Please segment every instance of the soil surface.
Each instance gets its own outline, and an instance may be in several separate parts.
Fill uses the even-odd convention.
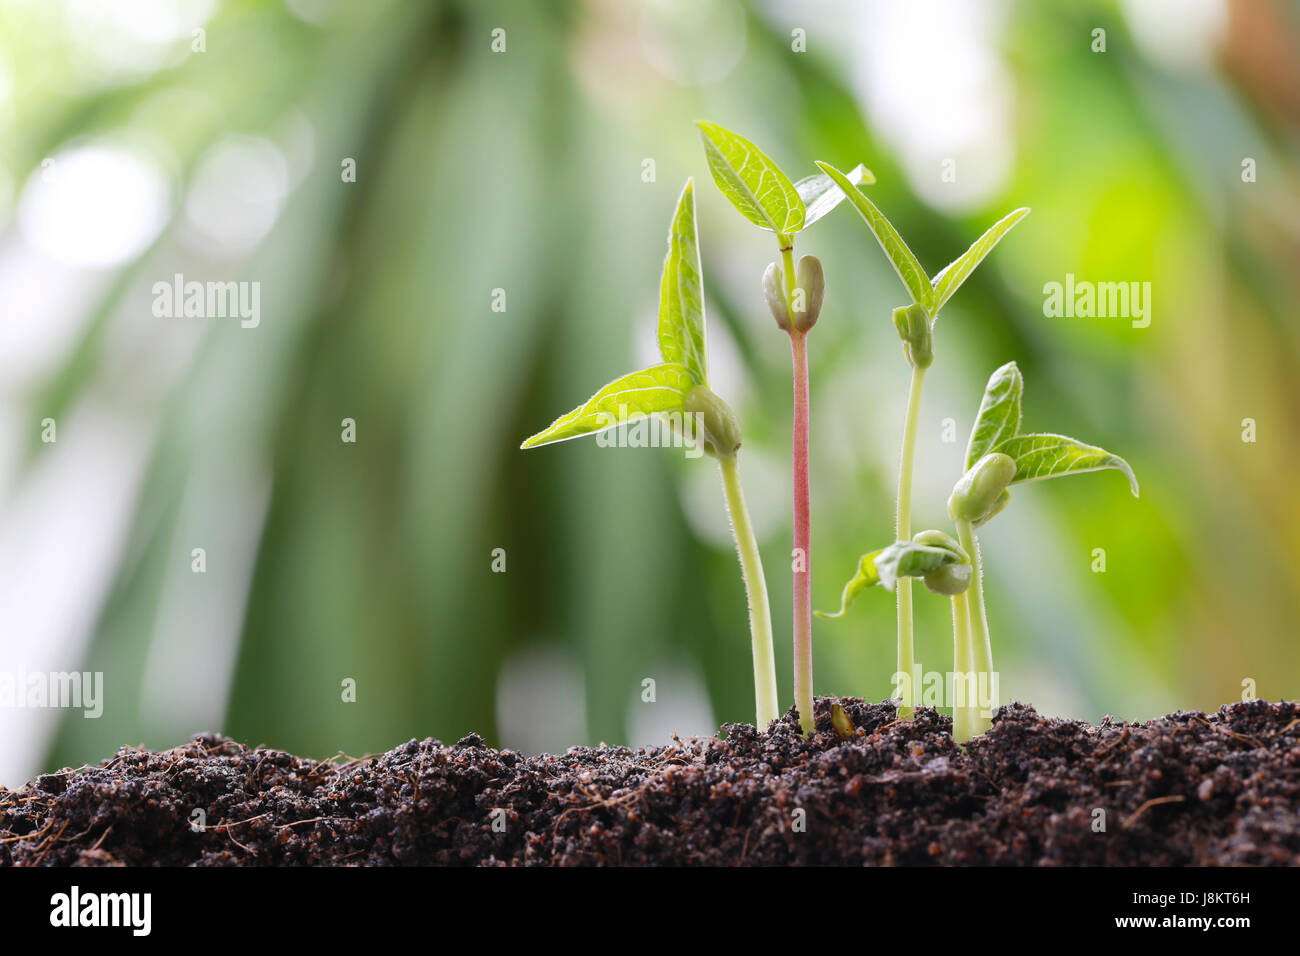
[[[16,792],[0,788],[0,865],[547,864],[691,864],[1300,865],[1300,704],[1257,701],[1229,705],[1210,715],[1183,711],[1145,724],[1106,720],[1099,726],[1044,717],[1014,702],[1000,711],[991,731],[962,750],[949,738],[950,719],[926,708],[909,721],[896,721],[892,705],[842,699],[855,733],[843,740],[830,725],[830,698],[817,701],[818,733],[804,739],[791,712],[762,735],[748,724],[725,725],[721,738],[694,738],[646,750],[577,747],[562,755],[527,756],[488,748],[476,734],[448,747],[434,740],[412,741],[380,756],[322,762],[206,734],[164,753],[125,749],[103,765],[43,775]]]

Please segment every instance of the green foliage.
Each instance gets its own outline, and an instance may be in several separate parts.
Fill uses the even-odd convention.
[[[1025,434],[1006,439],[997,446],[998,451],[1011,457],[1017,466],[1013,485],[1070,475],[1109,469],[1119,470],[1127,477],[1132,495],[1139,496],[1138,481],[1129,463],[1121,457],[1099,447],[1088,445],[1070,437],[1053,434]]]
[[[935,298],[935,293],[925,271],[915,255],[883,213],[839,170],[827,163],[818,161],[817,165],[840,187],[867,224],[887,258],[912,296],[914,302],[924,308],[928,314],[933,315]]]
[[[630,422],[657,413],[682,411],[688,393],[699,384],[693,373],[685,366],[673,363],[666,363],[625,375],[607,384],[583,404],[556,419],[550,426],[525,440],[520,447],[526,449],[568,440],[596,433],[619,424],[620,420]]]
[[[681,413],[700,423],[705,452],[719,460],[726,505],[736,543],[749,604],[756,707],[756,726],[763,727],[778,716],[769,604],[759,551],[735,467],[742,436],[739,422],[729,405],[707,386],[704,297],[692,180],[688,178],[678,200],[668,237],[668,249],[661,277],[658,340],[665,363],[628,374],[608,384],[582,405],[560,417],[547,428],[522,442],[525,449],[584,436],[655,414]],[[689,429],[688,420],[673,421],[669,422]]]
[[[828,174],[823,172],[807,176],[793,184],[805,206],[804,231],[833,210],[847,197],[844,192]],[[875,177],[864,165],[859,164],[844,177],[854,185],[875,183]]]
[[[988,381],[969,440],[965,458],[965,467],[969,469],[1002,440],[1016,435],[1019,429],[1021,414],[1021,401],[1023,393],[1023,379],[1015,361],[1006,364],[995,371]]]
[[[967,482],[971,472],[981,460],[992,455],[1006,455],[1014,465],[1014,476],[1008,483],[1012,485],[1108,469],[1119,470],[1128,478],[1133,495],[1138,497],[1139,487],[1135,474],[1126,459],[1098,447],[1088,445],[1070,437],[1054,434],[1019,434],[1024,384],[1015,362],[1009,362],[995,371],[987,383],[971,434],[966,454]]]
[[[679,199],[669,232],[669,248],[664,262],[660,294],[658,335],[661,353],[665,362],[682,364],[691,371],[700,384],[708,384],[703,280],[698,242],[692,178],[688,178]]]
[[[750,141],[714,123],[698,122],[711,174],[717,187],[739,212],[756,225],[782,235],[792,235],[804,228],[806,216],[804,201],[785,173]]]
[[[657,413],[683,412],[688,394],[698,386],[707,385],[707,362],[703,284],[696,230],[693,181],[688,179],[679,197],[668,236],[668,250],[663,267],[659,309],[658,339],[664,363],[622,376],[604,386],[587,401],[554,421],[550,426],[525,440],[520,448],[532,448],[592,434]]]
[[[1026,207],[1022,207],[1005,216],[991,227],[964,253],[934,276],[933,283],[935,298],[933,311],[937,313],[991,250],[1030,210]]]

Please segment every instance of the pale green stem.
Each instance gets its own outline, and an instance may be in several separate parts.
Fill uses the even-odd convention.
[[[910,523],[911,499],[916,439],[925,369],[914,367],[912,372],[901,453],[897,493],[896,540],[907,541],[911,538]],[[900,703],[898,714],[900,718],[911,717],[916,701],[916,690],[913,686],[914,660],[913,620],[911,578],[904,576],[897,581],[897,651],[896,674],[907,675],[899,683]]]
[[[953,738],[958,743],[965,743],[979,733],[979,715],[977,687],[969,682],[971,678],[977,679],[974,664],[974,652],[972,646],[969,619],[969,600],[964,593],[952,597],[954,641],[954,698],[952,706]]]
[[[782,268],[784,284],[784,295],[788,313],[793,317],[793,297],[797,279],[793,252],[794,238],[790,235],[778,234],[777,238],[782,261]]]
[[[719,458],[726,502],[739,555],[749,608],[756,703],[756,725],[761,732],[779,716],[773,645],[773,630],[768,595],[760,554],[740,482],[736,455]]]
[[[982,581],[982,568],[978,542],[972,525],[969,521],[957,520],[956,525],[960,544],[969,557],[972,565],[972,581],[968,592],[969,624],[971,633],[972,657],[977,679],[981,686],[993,688],[993,667],[991,647]],[[991,727],[991,719],[978,715],[978,733],[982,733]]]

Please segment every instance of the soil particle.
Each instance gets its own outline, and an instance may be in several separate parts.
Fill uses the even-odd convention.
[[[1183,711],[1144,724],[1106,720],[1100,726],[1042,717],[1025,704],[1002,707],[991,731],[962,750],[949,738],[950,719],[926,708],[899,722],[891,704],[820,698],[815,735],[804,739],[792,711],[762,734],[748,724],[726,724],[721,738],[693,738],[643,750],[604,746],[531,757],[490,748],[474,733],[452,745],[413,740],[377,757],[321,762],[205,734],[164,753],[125,749],[101,765],[42,775],[16,792],[0,788],[0,865],[791,865],[1300,865],[1300,704],[1254,701],[1226,706],[1211,715]],[[831,705],[839,702],[854,726],[846,740],[831,723]]]

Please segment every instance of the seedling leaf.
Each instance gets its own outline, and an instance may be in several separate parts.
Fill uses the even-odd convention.
[[[836,208],[846,197],[844,192],[827,173],[817,173],[804,178],[794,183],[795,188],[805,205],[806,212],[803,226],[804,230]],[[854,185],[875,183],[875,177],[864,165],[860,164],[845,176]]]
[[[878,584],[892,591],[900,577],[920,577],[945,565],[962,563],[967,560],[964,554],[946,547],[925,545],[909,541],[898,541],[882,549],[860,556],[857,573],[843,588],[839,612],[831,613],[816,611],[817,616],[827,619],[837,619],[843,617],[853,602],[861,592]]]
[[[699,382],[687,367],[674,363],[666,363],[628,374],[607,384],[585,403],[557,419],[546,429],[523,442],[521,448],[528,448],[568,440],[606,430],[624,421],[633,421],[657,413],[681,410],[685,397]],[[626,417],[620,417],[620,406],[626,406]]]
[[[1010,362],[996,370],[988,381],[966,451],[965,468],[968,470],[999,443],[1016,435],[1020,426],[1023,389],[1023,379],[1015,362]]]
[[[838,619],[844,617],[852,603],[862,591],[879,583],[879,577],[875,568],[874,560],[882,551],[878,550],[860,556],[857,573],[845,585],[842,591],[840,609],[834,613],[815,611],[816,616],[826,619]]]
[[[716,124],[702,121],[698,123],[711,173],[717,187],[742,215],[758,226],[786,236],[795,233],[805,226],[805,209],[803,200],[785,173],[750,141]]]
[[[968,250],[938,273],[933,280],[935,293],[934,310],[936,314],[994,247],[1031,209],[1022,207],[1009,214],[990,227]]]
[[[668,236],[669,245],[663,268],[660,297],[658,335],[661,353],[665,363],[685,365],[702,384],[707,384],[707,362],[703,282],[698,244],[692,179],[688,179],[679,198]]]
[[[841,172],[827,163],[817,161],[817,165],[839,186],[866,222],[883,250],[916,303],[922,306],[930,315],[934,314],[935,290],[918,260],[893,226],[872,202]]]
[[[1123,458],[1098,447],[1087,445],[1069,437],[1053,434],[1030,434],[1016,436],[1000,442],[993,450],[1010,456],[1016,461],[1016,471],[1012,485],[1073,474],[1117,468],[1127,476],[1132,494],[1139,496],[1139,485],[1131,467]]]

